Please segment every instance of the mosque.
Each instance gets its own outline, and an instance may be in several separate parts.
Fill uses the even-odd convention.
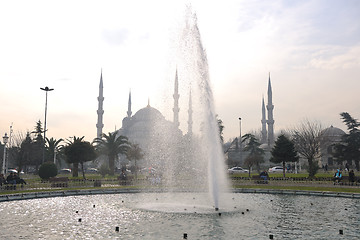
[[[270,73],[269,74],[268,84],[267,99],[267,105],[265,106],[264,96],[262,99],[262,108],[261,131],[260,139],[261,147],[265,153],[264,158],[265,162],[264,165],[266,166],[270,165],[269,160],[271,156],[270,150],[273,146],[275,142],[274,131],[274,120],[273,113],[274,107],[272,99],[272,88],[271,84]],[[243,147],[238,138],[235,138],[228,148],[225,151],[225,157],[229,166],[243,166],[244,161],[249,153],[242,151]]]
[[[153,107],[148,102],[147,106],[139,110],[134,115],[132,112],[132,106],[131,91],[129,94],[127,115],[122,119],[122,127],[118,130],[118,135],[122,135],[127,137],[131,143],[135,143],[139,145],[143,152],[144,156],[146,162],[164,158],[162,149],[165,149],[169,148],[171,144],[174,144],[186,136],[192,135],[192,119],[191,94],[189,99],[188,122],[188,132],[184,137],[182,132],[179,128],[179,113],[180,109],[178,104],[180,96],[178,92],[178,76],[176,71],[175,78],[175,84],[173,97],[174,101],[173,114],[173,121],[166,120],[160,111]],[[101,74],[99,87],[98,108],[97,112],[98,120],[96,125],[97,129],[97,138],[101,137],[104,124],[103,123],[103,116],[104,112],[103,107],[103,103],[104,99],[103,94],[103,83],[102,72]]]
[[[147,106],[139,110],[134,114],[132,114],[132,105],[131,92],[129,93],[127,114],[122,121],[122,126],[119,130],[118,134],[128,137],[130,142],[139,144],[140,148],[143,150],[145,161],[164,158],[162,149],[170,148],[171,145],[175,145],[193,138],[192,130],[193,129],[191,92],[189,96],[188,121],[188,130],[185,136],[179,128],[179,109],[178,75],[176,70],[175,76],[173,100],[174,98],[173,115],[173,121],[166,120],[160,111],[153,107],[148,102]],[[270,75],[269,73],[267,96],[267,105],[262,97],[262,111],[260,140],[261,146],[264,149],[265,153],[263,166],[270,166],[271,149],[275,143],[274,130],[274,114],[273,116],[274,106],[272,100],[272,89]],[[340,141],[341,137],[345,132],[338,128],[331,126],[323,131],[331,140],[322,150],[323,154],[319,162],[320,166],[326,164],[330,167],[336,164],[332,156],[333,149],[331,143]],[[236,138],[225,151],[225,157],[226,161],[229,166],[242,166],[247,153],[242,151],[243,146],[238,142],[238,138]],[[103,78],[101,72],[99,88],[98,105],[97,115],[98,117],[96,126],[98,139],[102,135],[104,126],[103,121],[103,113],[104,115],[103,104],[104,99],[103,92]]]

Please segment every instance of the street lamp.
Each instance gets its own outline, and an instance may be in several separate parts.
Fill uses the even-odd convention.
[[[46,92],[45,110],[45,114],[44,127],[44,137],[43,154],[42,163],[44,163],[45,159],[45,150],[46,134],[46,130],[47,132],[46,128],[47,120],[46,122],[47,118],[47,100],[48,92],[53,90],[55,89],[52,89],[46,86],[45,88],[39,88],[42,90]]]
[[[241,126],[241,120],[242,120],[240,116],[239,118],[239,123],[240,131],[239,144],[240,158],[240,164],[242,164],[242,141],[241,137],[242,139]]]
[[[5,175],[6,173],[6,145],[8,141],[9,136],[8,138],[7,133],[5,133],[5,135],[3,137],[4,148],[3,157],[2,170],[2,174]]]

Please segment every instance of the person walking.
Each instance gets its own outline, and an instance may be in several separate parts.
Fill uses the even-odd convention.
[[[349,175],[349,181],[352,186],[355,181],[355,175],[353,170],[350,170]]]

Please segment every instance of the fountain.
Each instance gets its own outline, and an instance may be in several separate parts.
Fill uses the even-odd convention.
[[[155,122],[155,126],[152,130],[152,136],[165,136],[152,141],[153,147],[150,147],[151,151],[147,152],[146,159],[148,166],[154,166],[162,172],[163,186],[168,190],[175,191],[209,192],[209,198],[205,200],[208,205],[213,207],[217,210],[221,209],[220,194],[228,192],[228,187],[224,157],[221,144],[218,125],[214,108],[214,101],[209,76],[207,57],[202,45],[200,34],[197,24],[197,17],[188,6],[185,16],[185,22],[184,26],[180,27],[180,33],[177,37],[174,56],[172,61],[176,62],[176,77],[178,77],[180,86],[179,93],[182,99],[189,99],[189,102],[184,101],[179,109],[194,109],[191,114],[191,124],[191,130],[184,136],[175,134],[173,129],[166,128]],[[171,102],[172,96],[171,96],[164,102]],[[172,92],[170,89],[165,91]],[[172,108],[168,105],[168,109]]]

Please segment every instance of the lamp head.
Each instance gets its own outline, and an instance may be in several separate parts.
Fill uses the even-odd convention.
[[[46,86],[45,88],[39,88],[42,90],[46,91],[50,91],[55,90]]]
[[[4,144],[7,144],[9,136],[8,138],[7,133],[5,133],[4,137],[3,135],[3,140]]]

